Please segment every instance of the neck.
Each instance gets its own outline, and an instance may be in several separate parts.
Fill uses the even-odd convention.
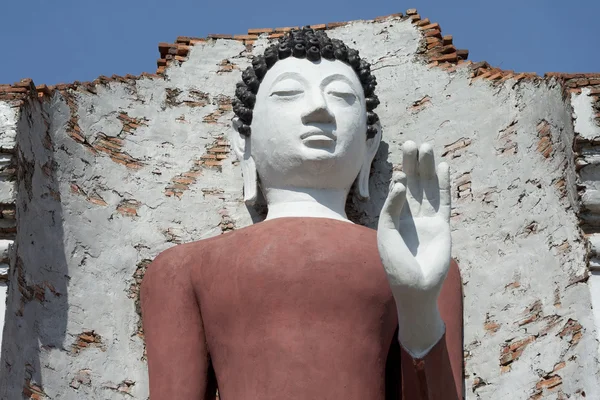
[[[267,220],[285,217],[307,217],[328,218],[350,222],[347,217],[345,211],[346,198],[348,193],[344,190],[326,189],[288,188],[268,188],[263,190],[268,206]]]

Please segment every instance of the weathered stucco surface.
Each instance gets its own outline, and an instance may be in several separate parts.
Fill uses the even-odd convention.
[[[17,125],[19,112],[18,108],[4,102],[0,102],[0,329],[4,326],[4,322],[6,311],[6,298],[8,287],[7,283],[8,279],[9,259],[8,255],[9,249],[13,243],[15,228],[16,224],[14,204],[16,194],[15,189],[15,163],[14,152],[17,129]],[[0,350],[2,341],[2,332],[0,332]]]
[[[38,393],[51,399],[148,398],[143,336],[137,311],[138,286],[147,265],[159,252],[173,245],[221,234],[260,221],[261,210],[247,210],[243,203],[241,173],[227,143],[235,84],[250,61],[245,46],[236,41],[213,40],[193,46],[186,63],[167,69],[166,78],[147,78],[96,86],[95,93],[82,90],[58,93],[45,102],[29,101],[18,120],[19,172],[17,208],[19,227],[10,276],[10,290],[0,373],[0,398],[18,398],[23,393]],[[572,147],[574,136],[571,105],[564,102],[561,89],[556,81],[506,81],[495,85],[483,80],[471,81],[467,67],[451,72],[428,67],[416,54],[422,38],[410,21],[390,20],[381,22],[357,22],[330,31],[328,35],[345,40],[372,63],[381,103],[377,110],[384,128],[384,140],[375,161],[369,204],[349,200],[349,213],[355,221],[374,227],[394,168],[401,166],[401,144],[408,139],[433,143],[437,157],[451,163],[453,183],[453,255],[459,262],[464,280],[466,393],[468,399],[516,399],[600,397],[596,337],[587,278],[587,249],[577,221],[577,177]],[[258,39],[254,51],[261,52],[268,40]]]
[[[577,162],[580,174],[579,187],[582,206],[582,219],[584,223],[583,227],[589,243],[589,263],[590,273],[589,282],[596,327],[600,327],[600,200],[600,187],[598,183],[600,176],[600,128],[595,121],[595,113],[590,89],[584,88],[580,94],[574,94],[571,99],[575,132],[578,138],[579,155]],[[598,338],[600,341],[600,332],[596,332],[599,334]]]

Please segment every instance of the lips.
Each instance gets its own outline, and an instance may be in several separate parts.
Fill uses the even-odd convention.
[[[329,142],[335,142],[337,138],[332,132],[320,130],[312,130],[305,133],[300,136],[301,140],[306,142],[308,141],[312,142],[316,141]]]

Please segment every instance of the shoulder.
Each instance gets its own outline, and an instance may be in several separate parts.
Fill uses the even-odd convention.
[[[221,252],[235,246],[251,227],[247,227],[239,230],[189,243],[176,245],[160,252],[148,266],[143,278],[142,287],[162,286],[172,282],[182,282],[190,279],[190,272],[193,267],[197,266],[199,261],[208,262],[211,258],[212,254]]]
[[[174,286],[183,287],[189,281],[190,275],[189,271],[191,260],[198,259],[206,245],[203,240],[200,241],[177,245],[167,249],[159,253],[152,262],[148,265],[143,277],[141,287],[142,292],[162,290]]]

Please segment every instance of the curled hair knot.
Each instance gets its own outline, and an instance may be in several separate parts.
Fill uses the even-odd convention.
[[[377,129],[376,127],[372,125],[368,125],[367,130],[367,139],[370,139],[375,137],[377,133]]]
[[[307,59],[310,61],[316,61],[320,60],[321,56],[321,54],[318,47],[316,46],[312,46],[307,50],[306,55]]]
[[[294,57],[299,58],[305,58],[306,56],[306,49],[303,43],[296,43],[294,47],[292,53]]]

